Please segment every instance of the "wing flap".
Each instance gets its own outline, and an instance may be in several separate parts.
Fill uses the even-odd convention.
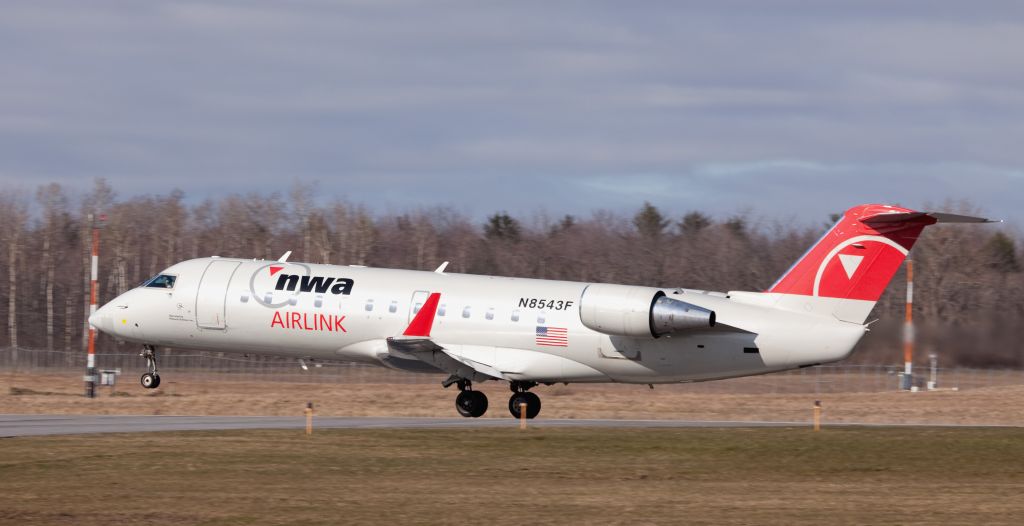
[[[504,378],[500,371],[490,366],[449,353],[446,349],[429,338],[392,337],[387,339],[389,354],[402,359],[415,359],[428,364],[450,374],[471,380],[478,381]]]

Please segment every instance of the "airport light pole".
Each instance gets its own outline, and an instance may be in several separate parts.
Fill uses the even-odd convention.
[[[89,214],[88,218],[92,225],[91,234],[92,242],[90,280],[90,306],[89,315],[92,316],[97,311],[98,289],[98,276],[99,232],[106,220],[106,214],[99,215]],[[95,359],[95,346],[96,330],[92,325],[88,324],[87,368],[85,378],[85,397],[94,398],[97,378]]]
[[[903,335],[904,363],[905,369],[901,388],[904,390],[911,390],[913,383],[912,364],[914,341],[914,332],[912,312],[913,298],[913,262],[909,257],[906,261],[906,273],[907,279],[905,313],[905,319]]]

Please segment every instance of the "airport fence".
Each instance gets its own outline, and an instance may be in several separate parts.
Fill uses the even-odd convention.
[[[209,381],[383,384],[435,384],[444,379],[442,375],[409,373],[366,364],[335,361],[306,361],[301,365],[298,360],[275,357],[194,351],[161,351],[159,357],[159,369],[162,374]],[[662,386],[685,392],[735,394],[871,393],[897,390],[900,384],[903,367],[894,365],[831,364],[750,377]],[[0,371],[24,374],[80,374],[84,372],[86,357],[84,353],[37,349],[8,349],[0,349]],[[1024,370],[1009,369],[935,368],[935,381],[938,388],[959,390],[1016,385],[1024,385]],[[97,369],[120,370],[122,381],[135,381],[145,370],[145,361],[135,352],[97,352]],[[914,384],[923,390],[931,378],[931,369],[922,365],[915,370]]]

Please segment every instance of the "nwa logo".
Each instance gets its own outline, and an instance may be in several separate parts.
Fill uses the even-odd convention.
[[[354,284],[354,280],[347,278],[307,275],[285,274],[280,272],[285,267],[281,266],[269,266],[270,276],[278,275],[274,290],[306,292],[313,292],[321,294],[329,293],[337,295],[350,295]]]
[[[249,278],[249,296],[260,305],[274,309],[294,304],[299,293],[310,292],[319,294],[350,295],[354,285],[354,279],[314,275],[311,266],[303,263],[270,263],[257,268]]]

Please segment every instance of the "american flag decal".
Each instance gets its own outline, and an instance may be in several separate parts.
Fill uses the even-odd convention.
[[[568,347],[568,337],[567,328],[536,326],[536,345],[542,346]]]

